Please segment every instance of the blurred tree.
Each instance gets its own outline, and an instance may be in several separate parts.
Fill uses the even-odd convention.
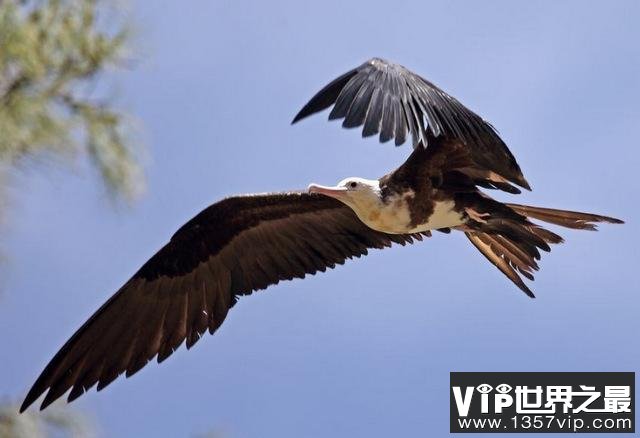
[[[105,22],[99,18],[110,11],[96,0],[0,0],[0,191],[5,188],[8,172],[31,161],[48,163],[81,156],[88,157],[100,174],[105,186],[114,197],[131,200],[140,192],[143,180],[139,165],[137,152],[127,135],[127,120],[125,116],[95,97],[96,91],[106,94],[96,79],[110,67],[115,66],[121,61],[127,34],[126,27],[119,23]],[[0,402],[0,437],[92,436],[92,430],[84,416],[67,408],[44,413],[30,412],[19,415],[17,405]],[[0,216],[5,212],[0,192]]]
[[[50,411],[41,412],[35,411],[28,411],[22,414],[18,414],[18,405],[8,403],[0,405],[0,437],[15,438],[37,438],[60,437],[88,438],[96,435],[92,426],[85,416],[78,413],[67,408],[55,408]]]
[[[96,101],[94,95],[100,84],[95,81],[106,69],[119,63],[127,36],[126,28],[122,24],[101,22],[98,16],[110,12],[96,0],[0,0],[0,133],[0,172],[5,173],[26,161],[35,159],[46,162],[86,155],[96,167],[110,193],[120,198],[132,199],[141,191],[142,179],[136,148],[128,141],[126,117],[103,102]]]

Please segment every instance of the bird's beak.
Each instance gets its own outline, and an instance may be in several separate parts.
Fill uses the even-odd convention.
[[[333,187],[325,186],[314,184],[310,184],[308,187],[308,193],[316,193],[331,197],[333,198],[340,199],[344,194],[348,190],[344,187]]]

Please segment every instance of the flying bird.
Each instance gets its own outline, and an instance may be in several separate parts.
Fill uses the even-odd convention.
[[[193,217],[110,298],[64,345],[40,374],[21,407],[22,412],[46,392],[41,410],[70,390],[67,401],[72,401],[97,384],[98,392],[123,373],[129,378],[155,357],[161,363],[184,342],[190,349],[206,331],[215,332],[239,298],[284,280],[299,278],[343,264],[347,259],[366,255],[369,249],[409,244],[430,236],[432,231],[461,232],[497,268],[530,297],[534,296],[522,278],[532,280],[542,252],[563,241],[559,235],[539,225],[535,220],[574,229],[595,230],[595,222],[623,223],[617,219],[601,215],[499,202],[480,189],[491,189],[515,194],[530,187],[514,157],[491,125],[441,89],[400,65],[374,58],[337,78],[316,94],[294,118],[293,123],[332,106],[329,119],[343,119],[344,128],[362,127],[362,136],[378,135],[382,143],[393,139],[398,146],[411,137],[414,150],[401,166],[379,179],[346,178],[334,186],[310,185],[306,191],[236,196],[221,200]]]

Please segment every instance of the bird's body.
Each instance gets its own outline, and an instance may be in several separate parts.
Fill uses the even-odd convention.
[[[344,118],[344,127],[363,126],[364,137],[379,133],[382,142],[395,138],[396,145],[404,142],[408,133],[413,139],[414,151],[401,166],[379,179],[347,178],[334,187],[311,184],[307,191],[229,197],[210,206],[182,226],[164,246],[66,342],[40,375],[21,406],[23,411],[46,391],[42,409],[71,389],[69,400],[77,398],[94,385],[100,390],[122,374],[133,375],[154,357],[163,362],[184,341],[189,349],[206,331],[215,332],[239,297],[278,283],[329,269],[351,258],[366,255],[369,249],[408,244],[431,235],[431,230],[463,232],[474,246],[521,290],[534,297],[521,278],[533,279],[541,253],[563,239],[531,219],[575,229],[594,229],[597,222],[622,223],[618,219],[592,214],[503,203],[488,196],[482,189],[495,189],[515,194],[530,188],[511,152],[489,124],[439,88],[401,66],[375,58],[335,79],[310,100],[293,122],[334,105],[329,118]]]
[[[413,202],[415,202],[415,193],[411,190],[406,191],[389,197],[379,205],[364,211],[355,210],[360,220],[373,229],[387,233],[396,234],[405,234],[420,233],[440,229],[450,228],[462,225],[464,221],[463,215],[455,210],[455,204],[452,200],[431,201],[431,214],[420,214],[412,219]]]
[[[428,181],[422,181],[416,185],[408,184],[394,184],[393,173],[376,181],[355,177],[344,179],[335,187],[329,187],[313,184],[309,185],[309,192],[317,193],[337,199],[349,206],[363,223],[375,230],[392,234],[407,234],[427,232],[431,230],[456,227],[464,224],[464,212],[457,209],[454,201],[445,191],[431,187]]]

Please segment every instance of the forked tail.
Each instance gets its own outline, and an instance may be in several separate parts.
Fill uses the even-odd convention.
[[[524,284],[521,275],[534,281],[533,272],[539,269],[537,261],[540,260],[540,250],[550,251],[549,244],[563,243],[563,239],[558,235],[528,220],[535,219],[556,225],[574,229],[596,230],[596,223],[600,222],[620,224],[624,222],[615,218],[594,214],[514,204],[501,204],[496,201],[488,201],[493,206],[484,205],[485,209],[474,207],[474,213],[480,218],[484,209],[488,216],[486,220],[472,220],[470,226],[465,228],[465,234],[474,246],[493,264],[530,297],[534,297],[533,292]]]

